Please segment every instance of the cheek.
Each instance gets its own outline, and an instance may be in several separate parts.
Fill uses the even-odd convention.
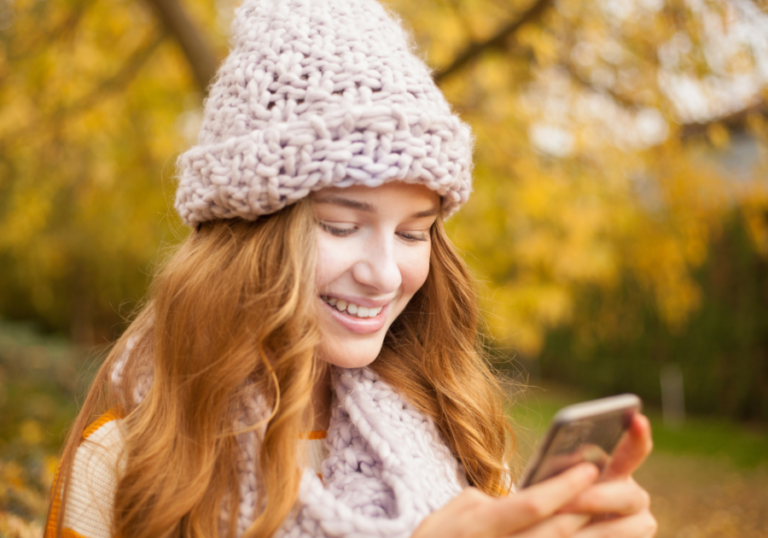
[[[317,289],[322,289],[330,280],[330,273],[334,270],[329,264],[329,251],[322,238],[318,238],[317,243],[316,263],[315,272],[315,281]]]
[[[333,244],[333,239],[325,236],[324,234],[318,234],[315,276],[316,289],[321,290],[344,273],[349,264],[344,255],[344,250]]]
[[[408,257],[401,266],[401,273],[403,281],[403,290],[406,295],[410,297],[423,285],[427,278],[429,273],[431,248],[428,244],[424,249],[419,249],[419,251],[413,255]]]

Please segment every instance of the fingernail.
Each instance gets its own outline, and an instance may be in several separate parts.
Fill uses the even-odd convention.
[[[584,468],[582,472],[586,475],[592,478],[596,477],[600,472],[598,468],[594,464],[590,463],[583,463],[581,464]]]

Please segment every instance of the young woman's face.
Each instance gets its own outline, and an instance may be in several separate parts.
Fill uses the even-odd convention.
[[[342,188],[329,187],[314,194],[314,209],[319,228],[316,280],[322,337],[320,351],[321,358],[334,365],[351,368],[368,365],[378,356],[388,329],[426,279],[428,274],[431,248],[430,229],[440,210],[440,197],[424,186],[392,182],[376,188],[357,186]]]

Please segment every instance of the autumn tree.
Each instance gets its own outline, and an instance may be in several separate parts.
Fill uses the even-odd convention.
[[[756,255],[768,256],[766,137],[768,133],[768,23],[764,5],[748,0],[434,0],[419,2],[393,0],[387,4],[412,30],[416,47],[425,54],[444,93],[476,132],[475,193],[465,209],[449,221],[450,232],[481,280],[487,324],[498,345],[528,359],[539,356],[551,331],[572,328],[584,339],[597,341],[638,330],[641,314],[649,305],[666,331],[682,331],[703,302],[699,273],[730,219],[738,219]],[[3,12],[0,28],[0,317],[35,319],[49,329],[68,331],[77,341],[102,341],[121,329],[120,320],[142,296],[157,259],[185,233],[171,209],[175,157],[195,140],[206,86],[226,50],[226,34],[234,3],[203,0],[78,0],[74,2],[21,0]],[[601,298],[586,312],[580,305],[585,293]],[[637,293],[630,302],[622,291],[629,281]]]

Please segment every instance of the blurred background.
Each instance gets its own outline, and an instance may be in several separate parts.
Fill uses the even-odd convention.
[[[390,0],[385,3],[404,20],[449,101],[476,132],[475,193],[465,208],[448,222],[449,232],[478,276],[488,344],[510,384],[510,416],[515,420],[522,462],[558,406],[587,398],[631,391],[642,395],[655,430],[656,451],[637,477],[652,493],[661,537],[768,537],[768,4],[761,0]],[[237,1],[229,0],[1,0],[0,5],[0,537],[41,536],[47,498],[61,442],[90,378],[111,342],[125,329],[162,257],[188,233],[173,212],[175,157],[196,140],[206,86],[227,51],[227,33]]]

